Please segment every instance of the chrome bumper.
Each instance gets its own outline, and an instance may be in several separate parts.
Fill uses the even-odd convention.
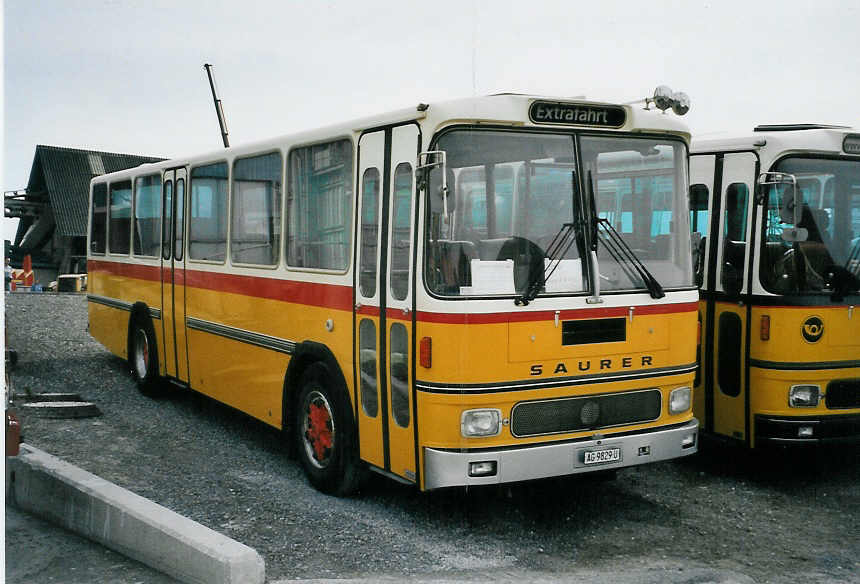
[[[698,446],[698,422],[695,418],[682,426],[630,435],[547,445],[471,452],[446,451],[429,448],[424,448],[424,490],[455,486],[471,486],[506,483],[626,467],[681,457],[696,453]],[[607,463],[585,465],[584,452],[611,448],[621,448],[621,461]],[[493,476],[469,477],[469,465],[474,462],[496,462],[496,471]],[[693,445],[682,447],[682,441],[693,434]]]

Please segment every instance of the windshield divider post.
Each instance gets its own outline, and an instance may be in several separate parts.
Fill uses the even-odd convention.
[[[597,253],[594,249],[590,249],[589,252],[591,259],[591,265],[595,267],[591,271],[591,276],[593,295],[586,298],[586,304],[596,304],[603,303],[603,300],[600,295],[600,287],[597,257]]]

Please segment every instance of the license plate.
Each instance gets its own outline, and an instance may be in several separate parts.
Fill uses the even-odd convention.
[[[584,453],[583,464],[587,465],[602,464],[606,463],[617,462],[621,460],[621,448],[613,448],[609,449],[592,451],[585,451]]]

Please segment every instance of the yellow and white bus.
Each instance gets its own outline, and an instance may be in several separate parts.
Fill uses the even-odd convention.
[[[691,156],[691,227],[699,250],[696,254],[696,277],[701,287],[701,375],[697,377],[694,404],[704,430],[751,447],[773,444],[848,442],[860,440],[860,313],[854,314],[860,302],[860,134],[851,128],[805,124],[797,125],[758,126],[750,135],[724,139],[694,140]]]
[[[426,105],[322,129],[109,174],[92,180],[89,249],[89,314],[91,334],[115,354],[127,359],[142,391],[151,394],[186,386],[285,431],[314,486],[339,495],[354,490],[367,467],[424,490],[517,481],[623,467],[696,453],[698,424],[691,409],[698,292],[692,278],[688,196],[688,129],[674,117],[630,106],[505,94]]]

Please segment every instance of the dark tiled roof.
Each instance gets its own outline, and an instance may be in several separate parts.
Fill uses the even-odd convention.
[[[161,161],[163,158],[77,149],[37,144],[27,188],[28,193],[48,192],[58,231],[65,236],[86,236],[89,189],[90,180],[95,176],[138,166],[145,163]]]

